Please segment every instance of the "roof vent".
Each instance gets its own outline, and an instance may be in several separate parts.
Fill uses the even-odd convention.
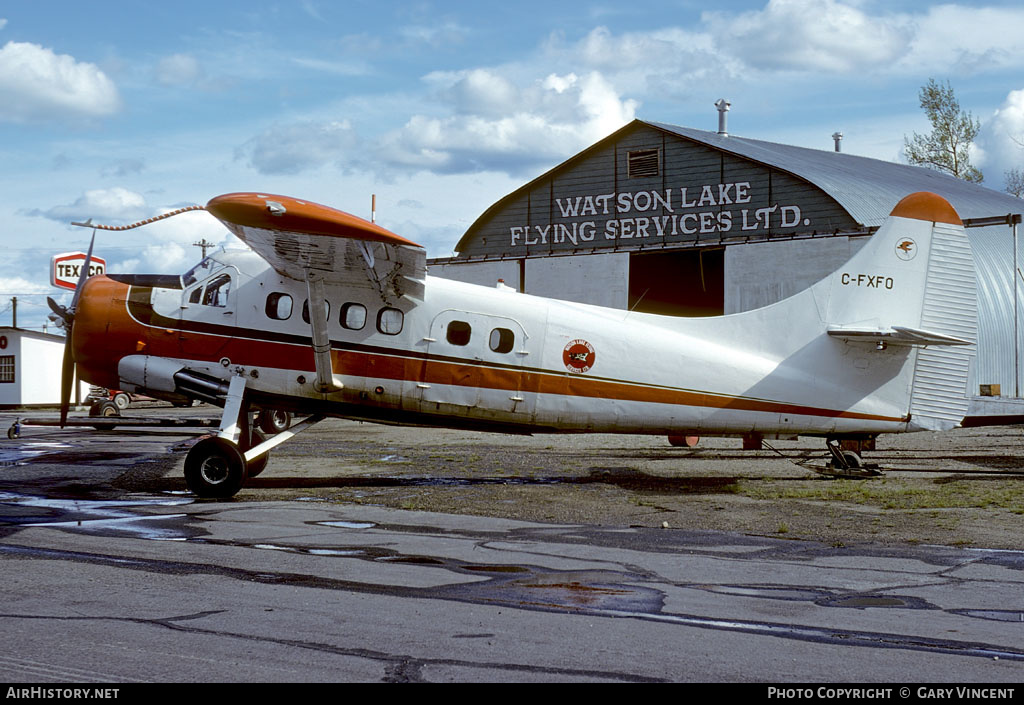
[[[833,133],[832,137],[834,141],[834,151],[838,153],[841,152],[841,141],[843,138],[843,133],[836,131],[838,132]]]
[[[719,113],[718,130],[718,134],[724,136],[728,136],[727,127],[727,116],[726,114],[730,109],[731,104],[728,100],[721,98],[714,104]]]

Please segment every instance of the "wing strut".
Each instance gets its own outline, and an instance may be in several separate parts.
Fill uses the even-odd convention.
[[[324,304],[325,298],[325,290],[323,276],[318,271],[306,270],[305,277],[307,287],[309,316],[312,329],[312,339],[315,365],[316,369],[316,390],[321,393],[326,393],[339,390],[342,386],[334,381],[333,364],[331,357],[331,346],[328,332],[327,315]]]

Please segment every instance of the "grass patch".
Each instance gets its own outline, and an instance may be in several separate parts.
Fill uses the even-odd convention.
[[[765,501],[780,500],[799,500],[848,503],[871,506],[886,510],[902,510],[976,508],[998,509],[1024,515],[1024,481],[986,476],[975,478],[936,479],[924,478],[868,480],[814,479],[780,482],[745,479],[738,483],[737,494]]]

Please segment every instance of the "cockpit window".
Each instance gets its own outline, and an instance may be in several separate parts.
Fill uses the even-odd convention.
[[[214,262],[209,256],[182,275],[182,282],[183,288],[187,288],[202,278],[204,278],[209,274]]]
[[[206,286],[204,292],[202,300],[203,305],[218,307],[227,307],[231,279],[228,274],[221,274],[212,279]]]

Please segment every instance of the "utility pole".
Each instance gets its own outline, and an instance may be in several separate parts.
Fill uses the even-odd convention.
[[[198,242],[194,242],[193,245],[201,248],[203,258],[205,259],[207,254],[207,250],[215,246],[215,244],[206,240],[205,237]]]
[[[13,319],[12,323],[12,327],[16,329],[17,327],[17,297],[12,297],[12,317]]]

